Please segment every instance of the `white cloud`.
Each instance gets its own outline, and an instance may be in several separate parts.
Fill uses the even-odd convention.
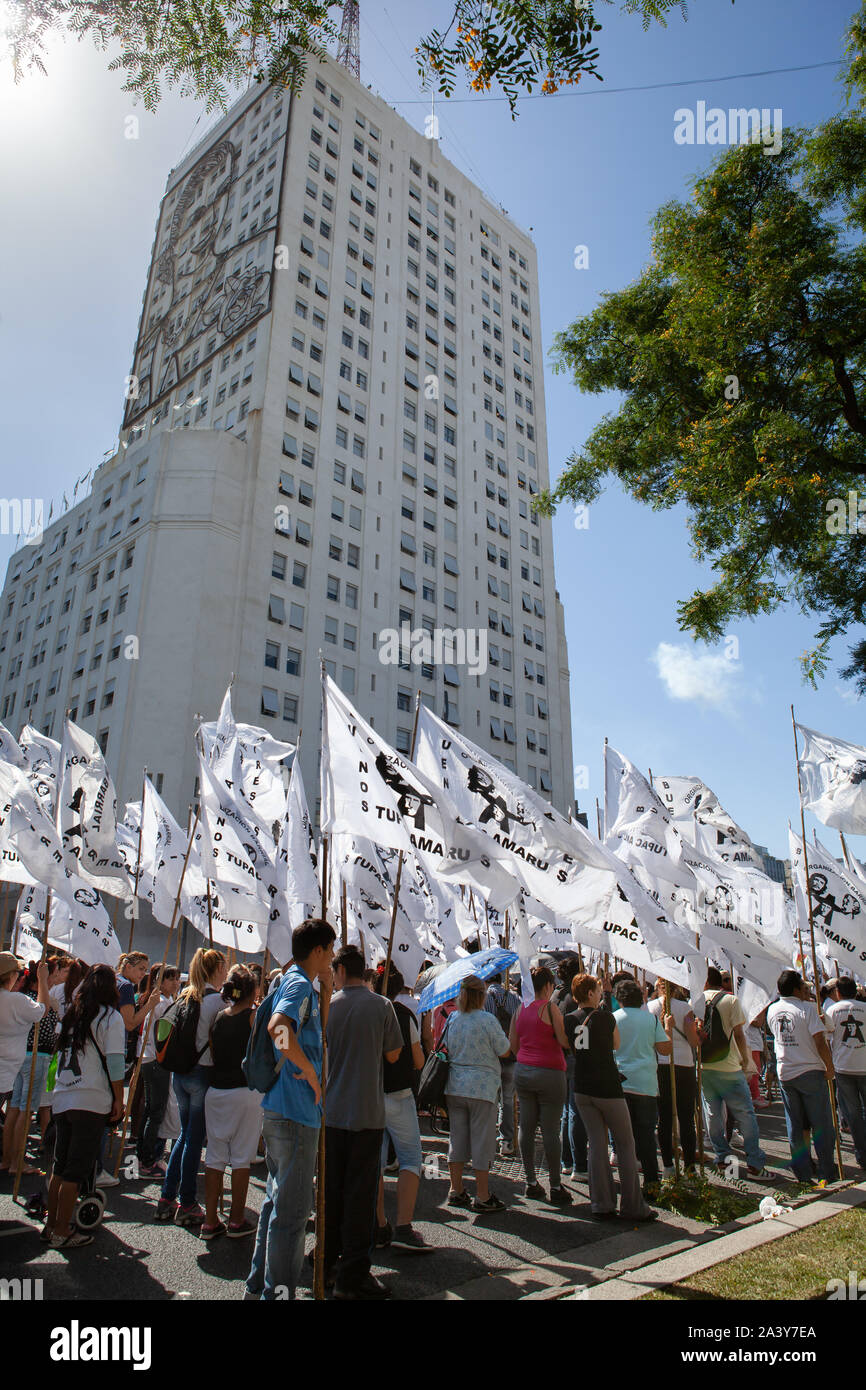
[[[724,651],[715,652],[688,645],[678,645],[661,642],[652,654],[652,659],[669,696],[676,700],[694,702],[717,709],[730,709],[741,690],[741,662],[725,655]]]
[[[836,683],[835,691],[843,701],[853,705],[859,703],[860,697],[854,686],[842,686]]]

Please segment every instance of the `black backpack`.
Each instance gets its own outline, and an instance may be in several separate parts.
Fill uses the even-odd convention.
[[[157,1062],[168,1071],[184,1075],[192,1071],[208,1046],[207,1040],[202,1048],[196,1048],[196,1036],[200,1013],[200,1003],[191,997],[175,1002],[158,1021],[155,1048]]]
[[[726,1032],[718,1006],[721,999],[725,997],[725,991],[719,991],[707,1001],[704,1019],[698,1026],[698,1030],[701,1047],[702,1064],[712,1064],[724,1061],[729,1052],[731,1044],[731,1035]]]

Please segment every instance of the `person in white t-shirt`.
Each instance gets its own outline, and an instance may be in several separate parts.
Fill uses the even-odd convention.
[[[692,1168],[696,1162],[697,1142],[695,1120],[695,1105],[697,1096],[694,1052],[697,1042],[695,1016],[686,990],[682,986],[670,985],[670,1011],[674,1020],[673,1037],[673,1059],[675,1072],[676,1102],[679,1138],[685,1168]],[[673,1175],[673,1136],[670,1056],[659,1059],[657,1070],[659,1087],[658,1105],[659,1111],[657,1135],[666,1178]],[[661,1020],[664,1015],[664,980],[658,979],[656,995],[647,1005],[648,1011]]]
[[[866,1002],[858,999],[855,981],[850,977],[843,977],[833,982],[831,996],[833,1001],[825,1011],[825,1022],[830,1033],[831,1050],[836,1074],[837,1091],[842,1114],[848,1125],[859,1167],[866,1170]]]
[[[803,1183],[814,1182],[814,1173],[810,1149],[804,1141],[804,1131],[811,1131],[818,1162],[818,1178],[831,1183],[836,1179],[833,1120],[828,1084],[835,1072],[825,1026],[814,1003],[809,1000],[806,985],[798,970],[786,969],[779,977],[777,984],[780,998],[767,1010],[767,1023],[774,1037],[777,1071],[785,1113],[792,1168],[798,1180]]]
[[[28,994],[13,991],[23,966],[12,952],[4,951],[0,953],[0,1105],[5,1104],[11,1094],[16,1078],[27,1052],[27,1040],[31,1027],[38,1025],[50,1003],[48,988],[49,969],[47,963],[41,963],[37,968],[37,996],[34,1001]]]
[[[136,1150],[140,1176],[163,1179],[165,1175],[165,1167],[161,1161],[165,1143],[160,1131],[168,1104],[171,1087],[171,1073],[156,1061],[156,1035],[158,1022],[174,1001],[180,985],[180,971],[176,966],[152,966],[148,993],[155,989],[162,970],[162,979],[159,1000],[153,1010],[153,1017],[150,1023],[146,1021],[138,1041],[138,1051],[141,1061],[139,1084],[142,1088],[143,1100]]]
[[[126,1029],[117,1007],[119,1000],[114,972],[108,965],[96,965],[88,972],[65,1015],[58,1040],[58,1060],[53,1100],[56,1135],[54,1166],[48,1193],[48,1211],[42,1237],[56,1248],[74,1248],[91,1243],[94,1236],[72,1229],[71,1218],[81,1183],[87,1181],[95,1172],[106,1125],[117,1123],[123,1112],[123,1087]]]

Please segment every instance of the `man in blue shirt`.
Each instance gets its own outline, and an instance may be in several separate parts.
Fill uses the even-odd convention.
[[[311,918],[294,930],[292,938],[293,961],[278,987],[268,1027],[279,1068],[276,1082],[263,1097],[263,1131],[268,1172],[266,1195],[260,1214],[255,1249],[246,1286],[247,1296],[267,1301],[294,1299],[303,1261],[306,1222],[312,1206],[314,1176],[321,1119],[322,1040],[333,983],[332,969],[335,933],[327,921]],[[319,979],[318,995],[312,985]]]

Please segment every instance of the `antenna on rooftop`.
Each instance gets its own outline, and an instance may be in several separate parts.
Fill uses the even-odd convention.
[[[360,81],[359,17],[359,7],[358,0],[345,0],[337,55],[337,62],[346,68]]]

